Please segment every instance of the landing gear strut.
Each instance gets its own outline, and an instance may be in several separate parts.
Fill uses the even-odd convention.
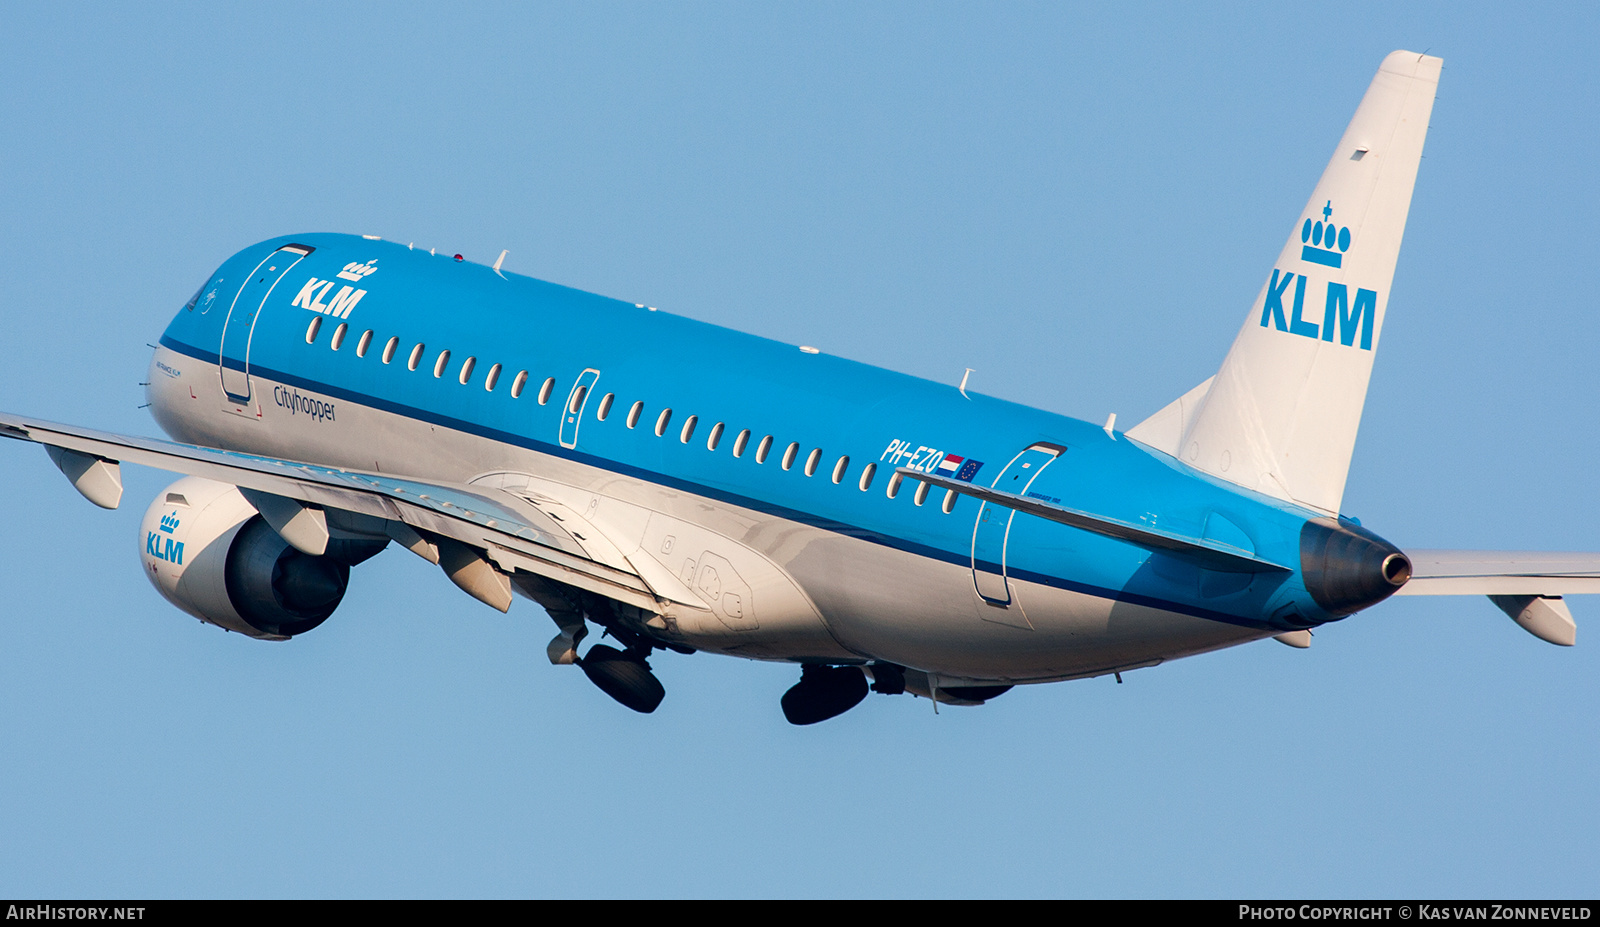
[[[551,664],[579,666],[591,682],[622,705],[641,713],[652,713],[664,699],[665,688],[652,672],[647,659],[653,648],[666,647],[685,653],[693,653],[693,648],[654,641],[624,626],[618,615],[621,606],[597,596],[554,581],[519,572],[516,581],[522,591],[546,609],[561,631],[546,648]],[[587,623],[591,619],[606,627],[608,634],[624,646],[626,651],[598,643],[591,647],[585,656],[579,657],[576,649],[588,632]],[[638,609],[632,609],[631,618],[643,621]]]
[[[840,715],[861,702],[868,694],[868,684],[862,670],[853,666],[834,667],[813,665],[804,665],[800,682],[789,689],[781,699],[782,710],[787,720],[794,725],[809,725]]]

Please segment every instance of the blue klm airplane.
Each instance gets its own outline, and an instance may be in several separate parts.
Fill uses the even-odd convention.
[[[1442,62],[1398,51],[1385,58],[1216,374],[1127,432],[1069,418],[548,283],[367,236],[301,234],[252,245],[224,262],[169,324],[152,359],[147,398],[169,441],[129,437],[0,414],[0,434],[40,443],[83,496],[108,509],[121,501],[121,460],[186,473],[149,505],[140,537],[145,571],[164,597],[201,620],[258,639],[283,641],[319,626],[342,601],[351,569],[393,542],[436,565],[466,593],[504,612],[520,590],[555,620],[550,661],[579,667],[605,692],[636,711],[654,711],[665,693],[648,665],[658,651],[702,651],[797,664],[800,680],[781,700],[786,718],[800,725],[839,715],[874,691],[976,705],[1017,685],[1115,674],[1267,637],[1304,648],[1312,630],[1400,594],[1483,594],[1537,637],[1570,646],[1576,630],[1561,594],[1600,592],[1600,556],[1400,550],[1340,511],[1341,500]],[[621,646],[580,644],[596,624]]]

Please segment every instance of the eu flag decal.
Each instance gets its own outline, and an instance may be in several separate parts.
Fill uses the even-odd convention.
[[[973,479],[981,466],[982,462],[954,455],[946,454],[937,468],[939,475],[950,477],[959,480],[969,482]]]

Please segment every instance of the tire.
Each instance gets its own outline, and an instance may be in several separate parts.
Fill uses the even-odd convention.
[[[595,644],[578,664],[592,683],[622,705],[640,713],[652,713],[664,699],[665,689],[643,659],[608,646]]]

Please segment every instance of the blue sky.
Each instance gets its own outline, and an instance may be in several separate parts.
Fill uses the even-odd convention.
[[[10,5],[0,40],[0,408],[125,432],[155,433],[140,405],[150,342],[217,263],[270,235],[319,230],[371,233],[490,261],[504,248],[509,269],[944,381],[974,367],[972,388],[1088,419],[1130,425],[1213,373],[1380,59],[1395,47],[1431,51],[1446,62],[1344,508],[1402,546],[1600,550],[1595,426],[1600,117],[1591,55],[1600,20],[1592,5],[1067,5],[920,4]],[[198,624],[159,598],[137,568],[138,515],[170,476],[129,467],[124,509],[105,513],[78,498],[37,447],[0,446],[6,608],[0,624],[0,896],[1498,896],[1593,895],[1600,866],[1598,601],[1575,599],[1580,645],[1560,650],[1533,639],[1482,599],[1395,600],[1322,630],[1305,653],[1269,641],[1110,679],[1021,688],[977,710],[878,696],[824,726],[792,729],[777,710],[792,669],[701,655],[657,658],[669,697],[655,716],[633,715],[542,654],[554,625],[529,601],[495,614],[401,551],[359,567],[345,604],[323,628],[285,645],[260,644]]]

